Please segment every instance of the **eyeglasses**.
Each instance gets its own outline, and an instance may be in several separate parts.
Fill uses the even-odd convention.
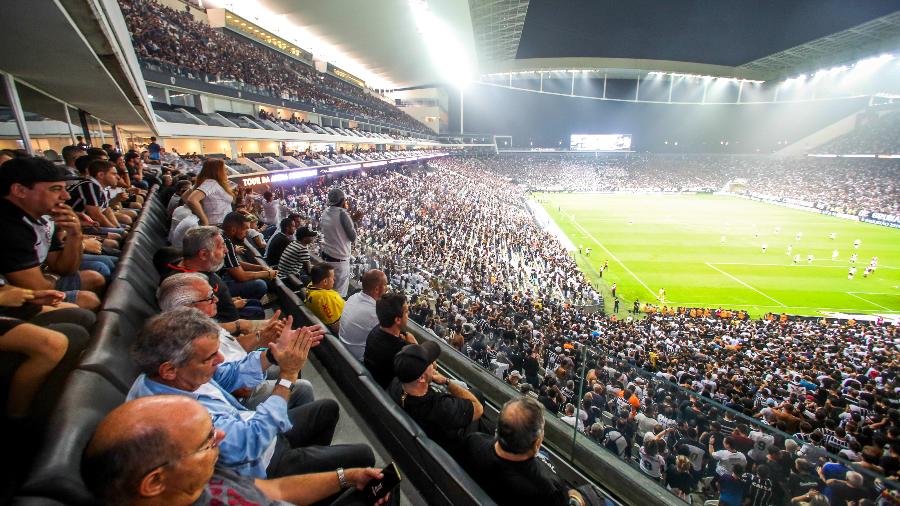
[[[190,303],[192,304],[207,303],[215,301],[217,298],[217,296],[214,291],[211,290],[206,298],[193,301]]]
[[[218,447],[222,439],[224,439],[224,432],[219,430],[213,425],[207,438],[201,446],[194,451],[176,458],[154,466],[148,469],[143,475],[147,474],[152,470],[171,465],[189,457],[210,451]]]

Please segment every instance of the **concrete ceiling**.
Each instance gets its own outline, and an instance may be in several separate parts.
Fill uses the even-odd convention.
[[[0,70],[11,74],[20,82],[19,89],[24,110],[58,118],[63,106],[53,107],[47,96],[53,97],[127,130],[140,133],[153,131],[154,126],[142,93],[143,82],[139,73],[135,76],[132,68],[124,62],[134,59],[127,32],[122,33],[124,23],[116,4],[110,0],[66,0],[33,2],[21,0],[4,3],[4,16],[13,21],[0,32]]]
[[[420,34],[408,0],[388,0],[370,1],[348,0],[257,0],[264,8],[277,15],[283,15],[294,24],[326,41],[371,71],[399,87],[444,82],[446,77],[430,53],[429,46],[423,39],[430,34]],[[429,10],[453,32],[474,68],[476,61],[474,39],[467,0],[426,0]],[[352,69],[344,69],[352,73]]]

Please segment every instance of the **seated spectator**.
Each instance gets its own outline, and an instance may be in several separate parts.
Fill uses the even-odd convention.
[[[383,296],[376,302],[376,315],[378,319],[378,326],[372,329],[367,337],[363,360],[364,364],[375,380],[383,388],[387,388],[394,377],[394,357],[406,344],[418,344],[414,337],[409,333],[404,331],[408,322],[409,306],[405,295],[398,293],[391,293]]]
[[[77,215],[65,202],[69,197],[63,183],[74,179],[64,169],[45,159],[35,158],[15,158],[3,164],[0,173],[0,225],[6,231],[7,243],[0,257],[0,273],[13,285],[33,290],[57,289],[66,293],[65,300],[86,309],[99,310],[100,300],[95,292],[103,291],[105,280],[101,274],[91,270],[79,271],[82,255],[82,232]],[[53,275],[57,280],[49,281],[45,274]],[[49,223],[43,216],[52,216]]]
[[[183,248],[183,240],[186,233],[193,228],[200,226],[198,217],[190,212],[189,206],[181,206],[176,209],[174,214],[179,215],[177,222],[173,217],[169,237],[169,242],[172,246],[180,249]]]
[[[362,361],[368,334],[379,324],[375,309],[377,301],[386,293],[388,285],[387,277],[381,270],[373,269],[363,274],[361,280],[362,290],[352,295],[347,301],[343,309],[338,338],[357,360]]]
[[[291,216],[280,220],[279,226],[279,231],[270,236],[267,247],[265,251],[265,260],[270,265],[278,265],[283,253],[290,243],[294,241],[295,235],[297,228],[295,221]]]
[[[335,269],[329,264],[322,263],[313,267],[311,274],[311,284],[307,290],[307,294],[304,304],[336,335],[339,331],[341,317],[345,302],[334,289]]]
[[[260,252],[265,252],[267,248],[267,244],[265,239],[259,228],[261,224],[259,222],[257,216],[252,214],[247,216],[250,224],[247,236],[247,240]]]
[[[262,299],[268,291],[266,280],[274,280],[278,272],[273,269],[269,269],[263,266],[241,260],[238,254],[238,248],[243,251],[243,242],[246,238],[250,226],[249,219],[243,214],[239,212],[231,212],[225,216],[222,222],[223,237],[226,250],[223,267],[220,272],[228,287],[230,292],[240,297],[245,297],[249,299]]]
[[[208,409],[216,428],[226,432],[221,444],[221,464],[244,476],[275,477],[347,467],[371,465],[374,461],[371,449],[361,445],[330,445],[339,414],[337,403],[332,400],[322,400],[299,406],[289,405],[291,389],[306,361],[310,348],[321,339],[322,329],[307,327],[291,330],[292,318],[288,318],[281,335],[266,352],[254,351],[238,362],[225,362],[219,350],[219,326],[197,309],[182,307],[154,317],[147,322],[132,347],[132,356],[142,373],[135,381],[128,394],[128,400],[162,394],[176,394],[196,398]],[[229,393],[240,388],[254,388],[265,379],[265,372],[272,364],[280,366],[279,379],[270,396],[254,410],[247,410]]]
[[[237,504],[285,504],[308,505],[314,504],[371,505],[360,491],[370,480],[384,478],[378,469],[368,468],[333,469],[322,472],[288,476],[276,479],[254,479],[237,474],[222,465],[226,433],[210,422],[209,414],[200,402],[183,396],[161,395],[127,402],[111,411],[99,424],[84,450],[81,466],[84,482],[99,501],[112,506],[142,504],[188,505]],[[392,499],[388,496],[375,504],[380,505]]]
[[[239,320],[219,324],[220,351],[226,362],[239,361],[262,346],[269,346],[282,332],[286,321],[278,319],[281,313],[279,309],[269,320]],[[217,311],[215,293],[210,286],[206,277],[200,273],[176,273],[162,281],[157,292],[157,297],[161,310],[165,312],[180,307],[192,307],[199,310],[211,318],[215,318]],[[254,389],[240,389],[232,393],[247,409],[252,409],[270,396],[280,372],[277,366],[271,366],[267,371],[267,380],[261,383]],[[292,388],[289,405],[297,406],[306,404],[314,400],[313,385],[305,380],[297,380]]]
[[[119,222],[107,198],[106,188],[115,187],[118,183],[118,177],[114,165],[110,162],[102,160],[94,160],[88,166],[87,170],[89,178],[79,182],[67,189],[71,196],[68,203],[76,213],[84,213],[97,223],[103,233],[113,232],[124,235],[125,230]]]
[[[471,477],[501,506],[529,504],[554,505],[560,506],[568,504],[567,488],[560,478],[537,456],[544,438],[544,422],[542,405],[528,396],[506,401],[500,412],[495,437],[480,433],[470,434],[463,443],[462,450],[464,456],[461,462]]]
[[[4,413],[6,418],[15,423],[23,425],[31,422],[26,417],[32,414],[32,406],[38,393],[53,370],[57,367],[64,356],[68,347],[68,339],[63,333],[24,322],[16,319],[0,317],[0,356],[14,353],[25,355],[25,360],[17,367],[10,381]],[[4,288],[0,292],[0,306],[7,306],[23,302],[25,297],[32,291],[14,287]],[[17,297],[19,301],[10,300]]]
[[[86,151],[83,149],[73,145],[63,146],[61,154],[64,162],[66,171],[71,175],[78,177],[80,177],[80,173],[75,163],[78,158],[86,155]]]
[[[184,204],[182,197],[191,187],[191,182],[187,179],[179,179],[174,186],[174,193],[167,203],[167,210],[166,208],[167,216],[171,216],[176,208]]]
[[[205,161],[190,195],[184,200],[194,214],[198,216],[202,225],[217,225],[221,224],[226,214],[232,211],[232,207],[235,201],[235,195],[229,183],[223,160],[211,158]]]
[[[279,276],[284,278],[292,274],[296,275],[302,282],[308,282],[309,274],[311,271],[311,260],[310,245],[317,239],[318,235],[315,231],[305,227],[298,229],[295,235],[297,239],[288,245],[281,256],[278,266]]]
[[[479,430],[479,421],[483,413],[483,405],[476,396],[460,383],[448,379],[436,371],[434,363],[440,355],[440,346],[431,340],[420,344],[407,344],[394,356],[394,372],[395,376],[388,389],[388,394],[412,419],[416,421],[426,434],[449,452],[455,453],[463,439],[469,434]],[[447,393],[440,392],[432,388],[432,384],[447,386]]]
[[[182,258],[163,262],[157,267],[160,271],[160,277],[164,278],[177,272],[199,272],[204,274],[208,279],[217,297],[217,319],[221,322],[231,322],[239,318],[256,319],[264,319],[265,313],[259,300],[245,299],[237,297],[232,298],[227,286],[216,273],[224,266],[225,247],[221,232],[217,227],[199,226],[189,230],[183,239]]]

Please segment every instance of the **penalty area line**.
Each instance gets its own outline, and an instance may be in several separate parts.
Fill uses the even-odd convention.
[[[770,296],[752,286],[738,278],[728,273],[723,270],[716,267],[712,264],[708,262],[705,262],[706,265],[729,278],[767,298],[782,307],[789,307],[784,304]]]

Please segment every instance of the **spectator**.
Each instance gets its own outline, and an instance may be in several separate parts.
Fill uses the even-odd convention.
[[[322,259],[334,267],[335,273],[335,289],[342,297],[346,297],[349,284],[351,248],[357,236],[353,218],[346,210],[349,204],[343,191],[334,187],[328,193],[328,207],[321,213],[320,224],[323,235],[323,240],[321,252]]]
[[[230,212],[223,218],[222,229],[226,251],[223,268],[221,272],[230,292],[240,297],[259,300],[263,298],[268,291],[267,280],[274,280],[278,273],[273,269],[269,269],[261,265],[244,261],[238,256],[238,247],[242,252],[244,248],[243,243],[247,236],[250,226],[250,222],[246,215],[239,212]]]
[[[388,388],[388,394],[423,430],[428,436],[452,454],[456,453],[462,440],[470,433],[478,431],[480,419],[483,413],[483,406],[477,397],[459,382],[451,381],[436,371],[434,364],[440,354],[440,347],[436,342],[427,341],[421,344],[407,344],[394,357],[394,378]],[[447,393],[441,393],[432,388],[432,384],[447,386]]]
[[[274,234],[276,229],[282,221],[281,214],[281,209],[285,204],[283,199],[276,199],[271,191],[265,191],[263,195],[261,218],[261,222],[266,225],[266,230],[264,230],[263,235],[268,238]],[[284,230],[283,225],[280,229]]]
[[[339,332],[341,317],[345,302],[333,288],[334,284],[334,268],[329,264],[322,263],[313,267],[311,274],[311,284],[307,290],[307,295],[304,304],[335,334]]]
[[[501,506],[529,504],[555,505],[560,506],[568,503],[567,487],[538,456],[544,434],[543,407],[536,401],[526,396],[507,401],[500,411],[495,438],[481,433],[470,434],[462,444],[463,466],[478,484]]]
[[[754,473],[745,473],[742,477],[742,481],[747,484],[747,506],[768,506],[773,503],[774,495],[773,496],[774,486],[773,481],[769,478],[770,470],[768,466],[764,464],[759,464],[754,469]]]
[[[198,401],[182,396],[161,395],[127,402],[111,411],[99,424],[84,450],[81,467],[85,484],[102,503],[112,505],[152,503],[172,505],[189,504],[264,504],[287,503],[299,505],[328,504],[346,489],[355,488],[354,492],[347,491],[338,502],[343,505],[371,505],[359,491],[371,480],[384,478],[376,468],[352,468],[289,476],[273,480],[247,478],[219,465],[224,458],[226,433],[210,423],[209,414]],[[379,505],[391,499],[386,497]]]
[[[384,294],[376,303],[376,315],[378,319],[378,326],[372,329],[368,334],[363,359],[364,364],[378,384],[383,388],[387,388],[394,376],[393,363],[395,355],[407,344],[418,344],[413,336],[404,330],[408,322],[409,308],[405,294]]]
[[[311,262],[310,247],[319,235],[315,231],[305,227],[297,230],[296,234],[297,240],[289,243],[282,255],[278,264],[280,277],[286,277],[292,274],[296,275],[302,282],[307,282],[311,268]]]
[[[110,187],[115,187],[118,183],[118,177],[113,163],[102,160],[94,160],[88,166],[88,179],[77,183],[67,189],[71,197],[68,203],[76,213],[85,213],[100,226],[123,235],[125,231],[119,223],[115,214],[109,205],[105,190]]]
[[[221,224],[226,214],[230,212],[234,203],[235,195],[229,184],[226,173],[224,161],[220,159],[207,159],[204,163],[191,193],[185,201],[193,213],[198,216],[201,225],[217,225]]]
[[[287,217],[279,221],[279,231],[270,236],[265,253],[265,259],[267,264],[271,266],[278,265],[282,255],[285,250],[294,240],[297,229],[294,218]]]
[[[372,465],[374,458],[370,448],[358,445],[330,446],[338,416],[338,404],[332,400],[321,400],[301,406],[290,406],[290,388],[296,381],[313,343],[319,340],[323,330],[308,326],[291,331],[292,318],[288,318],[281,336],[266,352],[254,351],[238,362],[224,362],[219,349],[219,326],[197,309],[182,307],[151,318],[146,324],[132,347],[132,356],[142,373],[135,381],[128,394],[127,400],[163,394],[171,394],[195,397],[210,412],[215,428],[226,433],[220,444],[221,464],[238,474],[250,477],[277,477],[347,467]],[[265,379],[264,372],[275,362],[280,368],[279,379],[270,396],[253,411],[245,409],[229,392],[245,387],[253,388]]]
[[[741,506],[747,491],[747,484],[741,479],[744,469],[744,465],[736,464],[724,474],[718,475],[718,482],[720,491],[719,496],[719,506]]]
[[[388,285],[387,277],[381,270],[373,269],[363,274],[361,280],[362,290],[356,293],[349,298],[343,308],[339,333],[339,339],[357,360],[362,362],[368,334],[378,325],[378,318],[375,311],[377,301],[386,293]]]
[[[100,300],[95,292],[101,292],[106,282],[102,275],[94,271],[79,271],[82,253],[82,233],[78,217],[65,202],[69,197],[63,183],[74,179],[65,170],[44,159],[34,158],[17,158],[4,163],[0,169],[0,221],[8,239],[0,259],[0,273],[13,285],[32,290],[44,290],[55,289],[66,292],[66,301],[93,311],[99,310]],[[41,266],[46,267],[48,273],[57,276],[56,282],[47,281]],[[48,221],[43,216],[50,216],[52,220]]]
[[[284,329],[285,321],[278,319],[281,313],[278,309],[269,320],[237,320],[233,322],[219,324],[219,349],[226,362],[235,362],[243,359],[261,346],[267,346],[277,339]],[[212,319],[216,317],[216,296],[204,275],[199,273],[176,273],[162,281],[157,292],[160,309],[165,312],[181,307],[192,307],[199,310]],[[271,366],[266,372],[267,380],[261,383],[254,389],[240,389],[231,393],[248,409],[254,409],[271,395],[280,372],[277,366]],[[305,405],[315,400],[312,384],[306,380],[298,379],[291,389],[291,394],[288,404],[292,406]]]
[[[252,299],[232,298],[227,285],[216,273],[223,267],[226,250],[224,241],[218,228],[207,226],[198,226],[187,231],[184,237],[182,252],[183,257],[169,262],[165,262],[160,269],[160,277],[164,278],[177,272],[200,272],[206,276],[217,297],[217,319],[221,322],[231,322],[241,318],[258,320],[264,318],[264,311],[259,300]]]

